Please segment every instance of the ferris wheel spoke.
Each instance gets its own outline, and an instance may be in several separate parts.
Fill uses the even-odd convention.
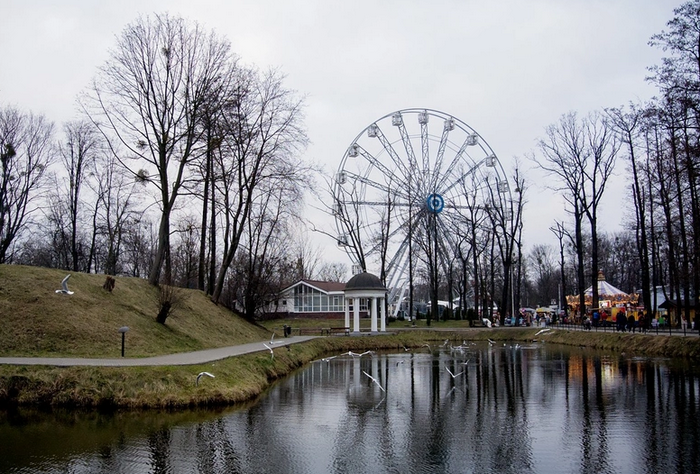
[[[443,189],[443,193],[446,193],[450,191],[456,186],[464,182],[466,178],[474,174],[480,167],[484,165],[489,157],[487,157],[480,161],[475,164],[465,172],[455,178]],[[446,179],[444,179],[442,184],[445,184]]]
[[[441,174],[442,164],[446,147],[448,140],[449,132],[454,129],[454,121],[450,118],[445,121],[441,138],[438,148],[433,175],[431,179],[431,190],[437,190],[438,182],[438,178]]]
[[[384,165],[375,157],[370,153],[362,147],[358,147],[358,153],[373,166],[384,174],[388,178],[390,183],[399,183],[403,182],[403,179],[395,174],[395,173]]]
[[[425,111],[419,114],[419,120],[421,132],[421,147],[423,167],[422,171],[423,175],[423,179],[426,184],[429,180],[430,164],[429,148],[428,125],[428,115]]]
[[[391,144],[387,139],[380,127],[377,124],[376,128],[373,128],[373,133],[376,134],[376,137],[380,142],[385,150],[391,158],[394,164],[404,177],[404,183],[410,184],[412,179],[412,174],[410,170],[405,165],[398,155],[396,151]]]
[[[410,168],[415,171],[410,175],[415,177],[415,173],[419,168],[416,159],[412,144],[404,122],[399,114],[400,121],[397,125],[400,133],[409,162]],[[417,190],[420,191],[424,192],[424,190]],[[418,181],[414,179],[412,180]]]
[[[460,148],[453,158],[445,172],[441,177],[439,182],[436,187],[436,189],[441,189],[445,186],[445,182],[450,179],[458,166],[463,163],[463,157],[468,147],[472,146],[476,143],[476,139],[474,135],[470,135],[464,141]],[[477,163],[466,173],[462,177],[478,168],[479,164]]]
[[[385,185],[376,182],[370,179],[355,173],[349,171],[345,171],[347,177],[351,178],[375,189],[380,191],[389,196],[391,195],[396,191],[391,188]]]

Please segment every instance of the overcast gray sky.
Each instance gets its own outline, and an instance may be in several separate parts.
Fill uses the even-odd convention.
[[[516,156],[522,159],[530,185],[524,231],[527,245],[554,241],[548,229],[556,219],[566,219],[561,199],[546,187],[547,179],[524,158],[536,151],[536,140],[544,136],[544,128],[571,110],[580,114],[651,98],[656,90],[645,81],[648,66],[658,63],[663,52],[647,46],[650,36],[663,30],[681,0],[430,0],[354,0],[342,2],[327,0],[214,0],[202,1],[140,0],[98,1],[0,0],[0,103],[43,114],[58,124],[76,118],[75,98],[95,74],[125,26],[141,15],[166,12],[195,21],[229,39],[243,62],[263,68],[278,67],[287,77],[285,85],[306,96],[306,123],[311,141],[306,157],[324,165],[330,175],[335,172],[347,147],[357,134],[378,118],[400,109],[419,107],[444,111],[469,124],[488,142],[507,170]],[[628,187],[622,178],[625,162],[618,162],[618,177],[603,204],[604,231],[617,230],[628,207]],[[345,260],[329,241],[328,260]]]

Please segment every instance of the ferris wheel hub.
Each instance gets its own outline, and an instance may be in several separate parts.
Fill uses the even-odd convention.
[[[436,193],[431,193],[428,197],[426,201],[427,206],[429,211],[436,214],[440,213],[444,208],[444,200],[442,196]]]

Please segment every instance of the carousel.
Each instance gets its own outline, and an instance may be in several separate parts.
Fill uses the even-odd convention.
[[[628,294],[617,288],[606,281],[602,269],[598,273],[597,283],[599,302],[599,308],[592,308],[593,286],[587,288],[584,293],[586,309],[594,310],[598,309],[607,314],[614,320],[619,311],[626,311],[633,307],[636,308],[638,304],[639,295],[635,293]],[[567,303],[575,314],[579,314],[579,295],[570,295],[566,297]]]

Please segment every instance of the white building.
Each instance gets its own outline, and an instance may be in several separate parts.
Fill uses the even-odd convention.
[[[344,310],[345,300],[344,295],[345,283],[310,280],[302,280],[284,289],[277,306],[277,312],[288,313],[292,316],[344,317]],[[367,311],[366,304],[364,308],[360,305],[360,310]]]

